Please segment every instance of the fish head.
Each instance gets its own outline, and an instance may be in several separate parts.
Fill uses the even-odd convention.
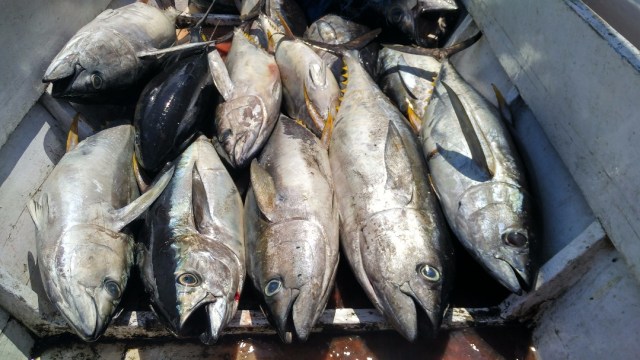
[[[452,286],[453,266],[453,254],[447,234],[436,226],[438,215],[414,209],[393,209],[378,213],[370,217],[362,228],[360,248],[364,268],[374,292],[388,321],[406,338],[412,341],[416,339],[419,329],[429,336],[435,336],[441,323],[444,312],[448,305],[448,295]]]
[[[137,77],[138,67],[138,60],[134,49],[125,39],[106,29],[90,33],[88,32],[81,33],[72,38],[54,59],[47,69],[43,78],[43,82],[49,82],[53,83],[52,96],[57,97],[75,99],[91,98],[113,90],[126,88],[134,82]]]
[[[246,166],[262,145],[256,141],[267,126],[268,117],[265,105],[260,97],[252,95],[246,95],[223,103],[218,106],[215,120],[217,132],[217,140],[223,149],[225,153],[221,155],[235,167],[242,167]]]
[[[415,38],[414,25],[416,14],[413,9],[406,1],[393,1],[385,11],[385,16],[387,24],[398,29],[412,40]]]
[[[199,335],[202,341],[209,344],[216,342],[223,328],[233,316],[237,307],[241,287],[240,280],[243,276],[238,273],[238,258],[230,249],[220,243],[208,241],[199,235],[194,234],[182,238],[154,252],[152,261],[154,282],[150,284],[153,297],[153,308],[167,324],[173,333],[179,336],[188,336]]]
[[[471,189],[465,194],[458,211],[457,223],[462,231],[460,238],[480,262],[499,282],[513,292],[518,294],[529,287],[532,283],[530,252],[534,237],[529,217],[529,196],[520,187],[505,183],[494,183],[489,187],[480,185]]]
[[[45,289],[51,301],[75,332],[85,341],[94,341],[104,332],[114,313],[121,299],[128,280],[130,268],[133,262],[133,244],[130,235],[113,231],[101,226],[84,224],[73,226],[63,233],[59,247],[55,251],[55,264],[42,272]]]
[[[270,319],[274,324],[282,340],[287,343],[292,342],[294,335],[301,341],[306,340],[312,328],[325,306],[329,283],[325,279],[325,272],[334,271],[325,267],[326,251],[324,246],[327,242],[326,236],[318,225],[307,220],[291,220],[269,226],[260,236],[267,241],[261,241],[264,247],[257,250],[264,254],[260,259],[258,284],[269,313]]]

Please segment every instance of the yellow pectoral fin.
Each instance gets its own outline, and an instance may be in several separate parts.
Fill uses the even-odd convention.
[[[421,127],[421,120],[415,112],[412,105],[408,100],[407,102],[408,106],[407,110],[407,114],[409,122],[410,125],[416,134],[418,134]]]

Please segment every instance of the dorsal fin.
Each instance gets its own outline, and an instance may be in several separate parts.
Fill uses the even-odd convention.
[[[268,221],[273,221],[274,216],[276,192],[274,181],[270,174],[260,165],[256,159],[253,159],[250,168],[250,176],[251,184],[259,210]]]
[[[413,198],[414,186],[413,177],[413,173],[408,154],[399,132],[394,123],[391,120],[389,123],[385,148],[384,159],[387,177],[385,187],[395,195],[396,199],[404,205],[409,204]]]
[[[494,174],[489,168],[486,156],[484,152],[477,134],[469,117],[459,97],[444,81],[441,81],[447,92],[453,108],[461,128],[467,144],[471,153],[471,157],[478,167],[483,170],[487,174],[489,178],[492,178]]]

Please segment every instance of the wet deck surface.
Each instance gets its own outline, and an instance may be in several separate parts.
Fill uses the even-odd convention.
[[[535,359],[534,353],[529,346],[529,331],[522,327],[489,329],[467,329],[442,333],[434,340],[419,339],[414,343],[409,343],[394,332],[377,332],[365,335],[313,334],[305,344],[283,344],[276,335],[246,336],[224,336],[216,346],[206,346],[193,341],[138,341],[113,343],[106,340],[91,344],[79,342],[70,337],[59,338],[50,343],[42,343],[33,355],[44,360],[63,359],[155,359],[343,359],[481,359]]]

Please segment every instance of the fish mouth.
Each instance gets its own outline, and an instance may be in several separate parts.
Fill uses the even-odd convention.
[[[531,277],[525,266],[520,268],[511,264],[510,262],[504,259],[496,257],[495,268],[489,267],[488,269],[500,283],[512,292],[518,295],[522,295],[524,291],[529,290],[531,285]]]
[[[387,307],[390,311],[387,318],[398,332],[409,341],[415,341],[418,337],[419,332],[426,335],[427,338],[433,339],[437,333],[442,321],[442,313],[441,309],[434,309],[424,303],[410,288],[408,283],[405,283],[396,291],[393,297],[394,306],[389,302],[390,307]]]
[[[289,289],[289,300],[276,302],[267,305],[269,312],[269,319],[273,322],[282,341],[288,344],[292,343],[295,335],[296,339],[303,342],[306,341],[311,332],[313,325],[315,324],[317,311],[316,310],[317,306],[316,302],[320,300],[311,293],[307,293],[299,289]]]
[[[226,301],[222,298],[218,298],[214,300],[202,303],[189,312],[181,316],[180,320],[175,332],[178,336],[198,336],[202,343],[209,345],[216,343],[220,336],[223,328],[226,326],[230,309]]]
[[[81,304],[73,300],[69,305],[57,303],[56,306],[62,316],[75,333],[83,340],[87,342],[94,342],[102,335],[104,324],[109,320],[100,318],[97,306],[94,299],[90,297],[91,305],[90,310],[82,309]],[[79,299],[83,297],[78,297]]]
[[[45,81],[52,83],[52,96],[58,98],[73,95],[71,92],[71,88],[73,84],[78,77],[82,70],[79,71],[75,70],[74,73],[68,76],[60,78]]]

